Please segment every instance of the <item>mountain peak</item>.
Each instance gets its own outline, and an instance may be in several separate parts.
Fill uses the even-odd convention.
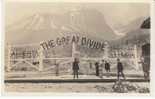
[[[57,37],[60,35],[64,35],[67,33],[78,33],[81,35],[85,35],[89,37],[92,37],[105,40],[109,40],[114,39],[116,38],[116,34],[114,32],[106,22],[102,13],[95,9],[80,8],[78,9],[73,9],[67,12],[59,14],[53,13],[36,13],[23,20],[21,20],[20,24],[17,24],[13,26],[15,27],[11,29],[8,29],[7,34],[9,35],[8,40],[9,38],[11,42],[26,42],[24,43],[31,42],[39,42],[43,40],[50,39]],[[18,37],[14,38],[14,34],[15,32],[17,36],[18,34]],[[33,39],[33,37],[35,37],[38,39]]]

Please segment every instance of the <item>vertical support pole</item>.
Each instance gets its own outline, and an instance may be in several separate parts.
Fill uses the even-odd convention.
[[[40,46],[39,53],[39,71],[43,71],[43,61],[44,55],[43,54],[43,50]]]
[[[75,53],[76,49],[75,42],[73,42],[72,45],[72,56],[73,60],[75,57]]]
[[[8,59],[7,63],[7,67],[6,68],[8,72],[11,70],[11,45],[8,45],[7,47],[8,51],[7,55],[8,53],[7,61]]]
[[[56,73],[55,71],[57,77],[58,75],[59,77],[59,62],[58,64],[57,60],[55,60],[55,67]]]
[[[108,51],[109,51],[108,46],[108,42],[105,42],[105,45],[104,54],[103,58],[108,59],[109,54]]]
[[[137,71],[139,69],[138,62],[138,61],[137,48],[136,44],[135,46],[134,44],[134,56],[135,68]]]

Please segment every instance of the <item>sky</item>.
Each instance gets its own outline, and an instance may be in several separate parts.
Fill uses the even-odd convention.
[[[39,12],[44,12],[61,13],[67,11],[74,8],[83,7],[93,8],[98,10],[103,13],[105,19],[112,29],[116,30],[123,26],[128,24],[134,20],[140,17],[146,17],[150,16],[150,7],[149,3],[62,3],[48,2],[48,0],[20,0],[20,3],[19,0],[7,0],[7,2],[5,4],[5,12],[6,18],[5,16],[6,21],[6,25],[9,25],[14,23],[18,21],[23,19],[24,17],[32,15]],[[24,2],[21,2],[22,1]]]

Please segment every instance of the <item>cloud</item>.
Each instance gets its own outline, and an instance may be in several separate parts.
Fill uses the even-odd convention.
[[[125,36],[125,33],[122,33],[116,30],[114,30],[114,33],[119,36]]]

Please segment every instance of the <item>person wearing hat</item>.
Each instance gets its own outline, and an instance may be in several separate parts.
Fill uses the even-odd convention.
[[[117,77],[118,81],[121,75],[125,80],[125,76],[123,72],[123,67],[122,63],[118,57],[117,62]]]
[[[73,68],[72,66],[74,78],[75,80],[75,77],[78,78],[79,65],[79,61],[75,58],[73,64]]]

